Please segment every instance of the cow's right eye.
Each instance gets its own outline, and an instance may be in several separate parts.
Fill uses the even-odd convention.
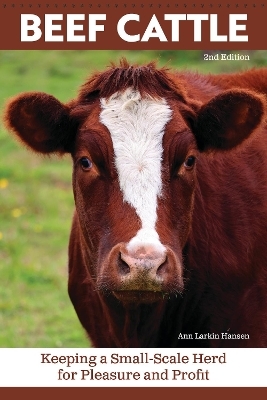
[[[80,160],[80,165],[82,166],[83,170],[87,170],[86,171],[90,169],[92,166],[93,165],[91,160],[90,160],[86,157],[82,157]]]

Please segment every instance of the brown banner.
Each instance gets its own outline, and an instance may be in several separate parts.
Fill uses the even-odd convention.
[[[262,1],[245,0],[232,2],[228,1],[205,1],[193,0],[189,2],[173,1],[168,2],[150,0],[128,2],[120,0],[115,2],[103,1],[82,2],[56,1],[25,1],[20,2],[2,1],[0,5],[0,49],[97,49],[101,50],[114,49],[144,50],[193,49],[216,49],[264,49],[266,45],[266,35],[262,33],[266,25],[267,5]]]
[[[251,399],[251,395],[258,400],[266,400],[267,388],[136,388],[130,387],[132,388],[0,388],[0,396],[5,399],[27,398],[29,400],[38,398],[40,400],[51,398],[61,398],[65,400],[71,400],[80,396],[84,398],[93,398],[101,400],[108,399],[114,399],[119,400],[127,398],[129,400],[141,399],[150,397],[154,400],[158,400],[163,398],[163,396],[175,399],[182,398],[190,400],[201,399],[205,399],[207,400],[216,398],[218,400],[230,398],[235,399],[242,398],[242,400]]]

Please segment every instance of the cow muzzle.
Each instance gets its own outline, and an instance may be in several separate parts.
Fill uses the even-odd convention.
[[[164,247],[164,251],[159,251],[151,245],[143,245],[130,251],[124,243],[120,243],[112,248],[103,266],[100,283],[110,288],[115,297],[124,302],[142,302],[147,303],[157,301],[173,294],[177,295],[183,290],[182,265],[178,258],[172,250]]]

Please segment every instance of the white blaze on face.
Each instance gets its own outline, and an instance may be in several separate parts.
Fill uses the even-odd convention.
[[[135,208],[137,214],[140,218],[142,227],[128,244],[127,248],[132,251],[140,246],[150,244],[156,247],[158,251],[163,251],[164,247],[160,242],[155,228],[157,217],[157,199],[161,194],[162,189],[161,166],[163,147],[162,142],[165,126],[171,117],[171,110],[164,99],[154,99],[148,96],[142,98],[139,92],[129,88],[122,92],[117,92],[108,99],[101,98],[101,107],[100,120],[109,130],[113,144],[115,156],[115,163],[118,174],[120,188],[123,194],[123,199]]]

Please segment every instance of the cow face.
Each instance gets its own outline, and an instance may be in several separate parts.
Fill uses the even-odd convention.
[[[157,300],[165,294],[177,294],[183,291],[183,250],[190,234],[195,187],[197,180],[197,160],[200,152],[211,151],[227,151],[241,143],[261,122],[264,111],[263,101],[259,95],[240,90],[226,91],[214,97],[206,104],[191,106],[171,80],[165,91],[167,79],[154,71],[152,80],[146,89],[145,78],[139,88],[137,80],[124,79],[123,84],[117,79],[117,86],[109,93],[109,82],[105,82],[108,90],[102,90],[94,77],[90,90],[83,89],[78,99],[64,106],[52,96],[41,93],[22,94],[9,103],[6,113],[7,126],[24,142],[36,151],[43,153],[58,153],[71,152],[74,164],[73,184],[77,213],[83,238],[86,267],[97,290],[112,293],[123,302],[149,302]],[[148,87],[156,87],[157,83],[161,90],[152,92]],[[101,75],[97,81],[106,81]],[[138,77],[143,75],[138,71]]]
[[[147,95],[141,96],[140,92],[130,87],[107,98],[100,98],[99,103],[93,105],[88,117],[81,128],[81,135],[77,136],[74,154],[74,190],[77,209],[85,236],[92,238],[91,252],[99,255],[96,263],[98,270],[91,273],[97,275],[97,285],[99,289],[112,288],[113,293],[120,299],[131,301],[139,297],[141,291],[143,300],[153,299],[162,296],[162,292],[179,292],[183,289],[182,268],[182,248],[180,243],[184,242],[187,229],[181,221],[187,221],[192,208],[193,174],[194,155],[190,153],[185,161],[184,170],[192,170],[188,177],[183,179],[184,197],[188,199],[180,209],[181,241],[172,233],[173,228],[169,227],[173,213],[164,210],[169,197],[169,190],[168,186],[170,181],[169,160],[164,160],[168,152],[164,151],[164,137],[167,127],[173,119],[173,112],[167,101],[161,98],[155,99]],[[180,117],[181,130],[187,126]],[[158,218],[160,212],[163,218]],[[190,151],[187,147],[184,151]]]

